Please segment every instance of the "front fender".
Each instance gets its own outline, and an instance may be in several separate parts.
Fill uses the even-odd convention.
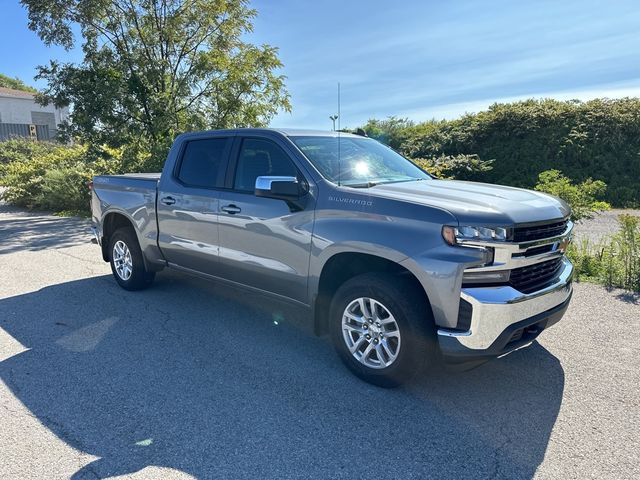
[[[481,250],[448,246],[444,241],[441,234],[442,224],[458,224],[451,215],[441,210],[429,212],[429,222],[424,219],[425,208],[421,208],[423,218],[403,218],[366,212],[322,212],[317,216],[314,231],[310,264],[309,295],[312,302],[318,292],[321,274],[326,263],[334,256],[341,253],[356,253],[372,255],[394,262],[409,271],[422,286],[430,302],[436,325],[444,327],[456,327],[463,270],[471,265],[478,265],[485,257]]]

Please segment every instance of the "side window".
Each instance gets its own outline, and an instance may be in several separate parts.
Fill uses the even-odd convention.
[[[287,154],[276,144],[268,140],[247,138],[243,140],[236,168],[234,183],[234,189],[242,191],[254,191],[256,178],[259,176],[292,176],[296,177],[298,174],[297,169]]]
[[[178,179],[188,186],[209,188],[217,186],[216,185],[221,166],[223,162],[228,142],[228,138],[211,138],[209,139],[197,140],[189,141],[185,148],[180,165],[178,175]]]

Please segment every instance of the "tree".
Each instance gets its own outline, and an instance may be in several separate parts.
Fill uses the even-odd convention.
[[[362,127],[369,137],[373,138],[399,151],[407,137],[410,130],[416,124],[408,119],[391,116],[384,120],[371,119]]]
[[[289,96],[284,85],[285,78],[276,72],[282,65],[277,55],[277,49],[268,45],[257,46],[244,42],[242,36],[251,31],[256,10],[248,8],[248,0],[20,0],[28,9],[29,25],[47,45],[57,44],[69,49],[74,45],[74,27],[79,26],[84,56],[82,64],[52,62],[39,68],[38,78],[47,80],[48,86],[39,97],[39,101],[59,106],[72,104],[71,124],[65,128],[66,135],[77,135],[93,144],[140,146],[153,154],[143,168],[158,169],[176,133],[195,129],[264,126],[281,109],[290,110]]]
[[[0,87],[10,88],[11,89],[23,91],[31,93],[37,93],[36,89],[30,86],[26,85],[23,81],[16,77],[14,78],[1,74],[0,75]]]

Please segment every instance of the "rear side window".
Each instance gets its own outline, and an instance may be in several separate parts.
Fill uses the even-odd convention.
[[[234,189],[242,191],[254,191],[256,178],[259,176],[288,176],[297,177],[298,173],[295,166],[287,154],[276,144],[268,140],[248,138],[243,141],[237,164],[234,183]]]
[[[212,138],[210,139],[188,141],[184,151],[178,174],[178,179],[183,183],[188,186],[209,188],[217,186],[217,181],[224,158],[227,150],[228,138]]]

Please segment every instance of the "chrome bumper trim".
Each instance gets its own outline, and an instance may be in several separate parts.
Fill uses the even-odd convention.
[[[565,257],[563,261],[563,268],[556,282],[541,290],[528,294],[524,294],[510,286],[462,288],[461,297],[472,305],[473,309],[469,331],[463,332],[441,329],[437,332],[439,336],[456,338],[461,345],[471,350],[483,350],[489,348],[505,329],[518,322],[550,310],[566,301],[571,296],[572,290],[573,264]]]

